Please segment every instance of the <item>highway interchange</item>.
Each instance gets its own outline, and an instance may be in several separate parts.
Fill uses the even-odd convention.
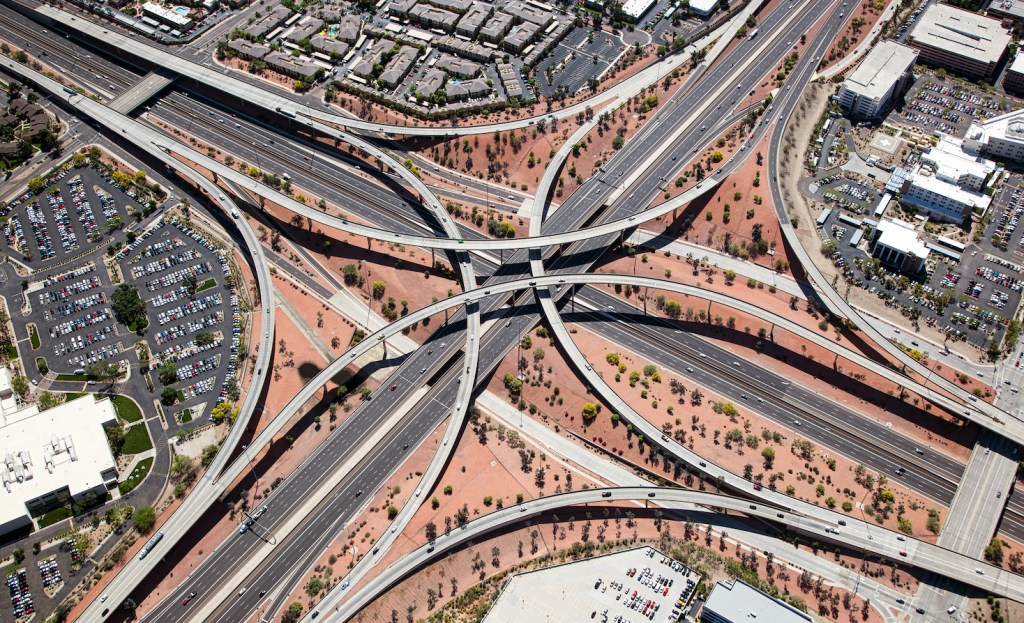
[[[587,229],[585,233],[559,238],[538,238],[528,243],[518,240],[506,247],[484,243],[476,244],[467,237],[462,249],[518,248],[527,245],[536,248],[549,242],[568,243],[578,241],[567,250],[561,249],[561,255],[548,266],[548,274],[567,275],[584,271],[607,247],[617,231],[630,227],[631,217],[649,203],[660,191],[665,179],[669,179],[678,167],[674,162],[677,156],[683,161],[708,136],[713,136],[724,123],[714,124],[715,111],[706,109],[703,116],[693,116],[693,111],[699,109],[704,95],[684,88],[678,98],[663,104],[655,117],[638,136],[629,141],[621,156],[613,159],[599,176],[572,195],[544,225],[544,231],[549,236],[564,232],[585,231],[579,226],[599,222],[592,217],[595,208],[610,206],[596,218],[609,224],[606,229]],[[439,355],[424,354],[423,349],[411,355],[389,382],[398,382],[401,390],[376,396],[354,412],[349,421],[360,423],[358,429],[366,431],[405,405],[416,403],[418,407],[405,417],[394,433],[379,443],[369,461],[360,464],[354,475],[338,485],[326,499],[339,501],[336,507],[321,505],[306,517],[303,525],[308,526],[318,517],[351,517],[358,510],[359,500],[353,493],[363,487],[371,491],[376,483],[384,480],[409,452],[397,451],[397,439],[424,439],[450,410],[450,402],[434,399],[438,396],[455,396],[456,382],[464,377],[463,364],[452,361],[466,344],[473,344],[476,334],[480,335],[481,364],[471,368],[482,377],[486,376],[523,334],[536,324],[539,317],[533,302],[532,288],[525,288],[531,291],[520,294],[506,309],[507,298],[498,296],[482,297],[478,302],[484,309],[485,314],[510,314],[511,326],[503,328],[499,321],[488,331],[481,333],[471,330],[468,335],[461,328],[465,316],[456,316],[442,334],[433,336],[430,342]],[[297,504],[306,492],[315,490],[329,481],[335,467],[356,455],[354,451],[363,440],[348,439],[346,449],[331,448],[334,465],[323,464],[325,451],[312,456],[303,471],[288,481],[296,483],[292,493],[276,492],[273,501],[275,512],[265,520],[267,529],[274,530],[274,520],[284,521],[286,511]],[[276,579],[298,580],[308,565],[303,563],[309,556],[281,554],[279,550],[308,549],[314,552],[322,551],[323,538],[333,535],[334,531],[329,529],[318,535],[312,530],[300,529],[291,531],[289,537],[299,546],[290,548],[288,539],[277,545],[278,553],[251,577],[254,585],[261,582],[278,583]],[[925,494],[941,501],[948,500],[964,466],[943,457],[928,457],[930,479],[921,471],[919,484]],[[223,551],[215,560],[224,562],[220,565],[205,565],[193,578],[194,582],[203,583],[200,572],[216,578],[227,577],[231,568],[259,547],[258,539],[233,539],[228,544],[228,548],[238,544],[238,551]],[[771,20],[782,17],[777,12],[762,19],[762,36],[754,45],[763,41],[770,50],[749,58],[759,58],[755,67],[748,69],[746,75],[762,76],[789,47],[792,42],[781,39],[772,42],[769,35],[776,24]],[[488,287],[516,277],[522,278],[527,252],[518,249],[511,260],[495,271],[493,265],[484,274],[496,273],[480,287],[486,291]],[[799,403],[815,419],[813,412],[834,411],[835,405],[816,403],[809,397],[796,395],[797,388],[790,388],[784,393],[787,404],[779,404],[775,417],[785,422],[787,410],[791,413],[793,403]],[[603,316],[608,306],[621,306],[621,302],[598,290],[586,289],[577,294],[577,301],[603,311],[583,315],[596,320],[595,313]],[[723,85],[723,90],[728,93],[739,80],[733,80],[724,60],[699,78],[704,81]],[[804,32],[829,3],[822,2],[793,17],[796,23],[786,25],[786,32]],[[658,123],[671,127],[688,128],[690,132],[672,142],[670,150],[657,154],[660,143],[664,142],[664,134],[647,128],[658,128]],[[405,211],[416,213],[415,201],[406,201],[401,215],[395,216],[390,223],[376,223],[382,227],[372,233],[375,238],[382,229],[400,225],[405,230],[411,229]],[[913,459],[904,448],[887,448],[881,466],[871,465],[880,471],[895,469],[896,462],[885,455]],[[766,388],[777,387],[778,379],[763,370],[756,371],[749,376],[753,387]],[[230,621],[247,607],[240,598],[237,604],[224,605],[217,614],[218,620]],[[366,183],[356,195],[372,205],[378,202],[386,203],[387,199],[374,195],[380,188]],[[655,161],[635,180],[630,174],[639,159],[635,154],[654,154]],[[691,362],[697,363],[693,357],[698,348],[712,348],[708,345],[698,346],[700,340],[687,336],[687,344],[679,346],[673,350],[687,352]],[[801,62],[791,80],[799,84],[801,79],[806,80],[805,71],[813,71],[813,63]],[[436,238],[425,236],[423,240],[404,238],[405,242],[446,249]],[[626,332],[618,324],[597,323],[606,337],[616,330]],[[352,122],[350,127],[371,131],[388,130],[376,125],[364,127]],[[762,388],[767,403],[774,408],[775,400],[781,400]],[[827,46],[828,40],[819,36],[812,45],[824,50]],[[783,110],[791,110],[778,98],[775,104],[777,116]],[[769,123],[759,128],[756,137],[767,128],[781,129],[782,123],[774,126]],[[722,169],[716,177],[721,180],[737,163]],[[431,387],[425,394],[417,389],[426,379]],[[675,362],[684,361],[666,350],[664,356]],[[320,482],[310,482],[310,474],[321,473]],[[430,375],[420,375],[421,363],[430,369]],[[632,344],[648,340],[633,333]],[[708,379],[722,375],[720,368],[717,373],[705,372]],[[838,28],[838,20],[834,13],[829,26]],[[357,176],[353,175],[348,177],[358,189]],[[697,129],[699,124],[708,128],[707,135]],[[790,107],[795,104],[796,92],[790,96]],[[659,325],[658,330],[665,334],[670,328]],[[316,166],[326,166],[319,155]],[[449,240],[456,238],[456,234],[446,231]],[[909,470],[908,481],[915,476],[914,470]],[[428,228],[440,235],[439,227]],[[525,287],[520,282],[512,291]],[[853,413],[847,413],[850,420],[857,418]],[[190,590],[183,585],[179,594]],[[851,440],[846,445],[852,447],[857,444]],[[713,184],[709,181],[704,181],[708,189]],[[834,442],[822,441],[831,448]],[[229,452],[220,454],[226,461]],[[484,263],[475,255],[477,265]],[[779,197],[775,205],[783,206]],[[766,415],[773,416],[765,406]],[[818,434],[825,435],[824,426]],[[877,430],[871,437],[879,438]],[[165,603],[177,603],[168,598]],[[334,435],[333,440],[345,435]],[[179,112],[178,123],[183,120]],[[466,283],[476,283],[471,278]],[[642,218],[651,218],[645,213]],[[453,245],[447,248],[461,248]]]

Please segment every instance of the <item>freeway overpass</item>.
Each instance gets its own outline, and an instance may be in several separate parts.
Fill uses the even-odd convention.
[[[630,501],[660,504],[670,503],[690,505],[694,508],[713,509],[736,512],[784,525],[791,530],[813,536],[817,540],[834,542],[856,551],[861,550],[950,577],[990,594],[1003,595],[1018,602],[1024,599],[1024,578],[966,556],[922,542],[902,542],[896,533],[867,524],[863,526],[845,526],[838,533],[824,532],[833,525],[774,507],[756,504],[741,498],[675,488],[647,487],[623,487],[608,489],[591,489],[549,496],[493,512],[438,536],[433,542],[426,543],[398,560],[358,590],[333,612],[320,611],[324,621],[340,622],[350,620],[383,592],[424,565],[493,531],[508,528],[537,516],[567,507],[600,503]],[[344,582],[324,600],[322,608],[333,607],[349,587]]]
[[[16,0],[0,0],[1,3],[21,12],[33,12],[40,21],[60,26],[67,31],[76,31],[174,72],[181,76],[207,85],[246,102],[274,111],[284,110],[294,115],[365,133],[378,133],[407,136],[421,136],[454,137],[487,134],[524,128],[546,120],[572,118],[590,107],[614,97],[630,98],[638,93],[680,64],[675,57],[670,56],[623,80],[612,88],[565,108],[542,115],[505,122],[467,126],[411,126],[364,121],[346,115],[313,109],[258,85],[250,84],[234,76],[232,70],[196,63],[169,53],[141,37],[128,37],[117,30],[73,15],[49,5],[36,5]],[[686,50],[695,50],[691,44]]]

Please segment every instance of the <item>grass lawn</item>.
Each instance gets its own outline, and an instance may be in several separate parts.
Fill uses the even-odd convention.
[[[29,327],[30,339],[33,349],[37,349],[40,348],[41,342],[36,328],[34,324],[30,324]]]
[[[126,432],[121,449],[122,454],[137,454],[153,448],[152,442],[150,440],[148,432],[144,423],[131,426]]]
[[[181,423],[186,423],[192,421],[192,415],[190,409],[184,409],[180,415],[180,419]]]
[[[133,470],[130,475],[119,483],[119,492],[123,495],[136,488],[148,474],[152,466],[154,458],[148,458],[140,461]]]
[[[85,381],[89,380],[88,375],[82,374],[58,374],[55,380],[62,381]]]
[[[14,362],[16,361],[18,357],[17,347],[12,344],[7,347],[7,353],[9,361]]]
[[[72,513],[71,509],[65,506],[54,509],[44,514],[39,520],[39,525],[44,528],[63,520],[71,517]]]
[[[65,402],[70,402],[84,396],[89,395],[89,392],[70,392],[65,394]]]
[[[214,278],[210,278],[197,285],[197,293],[213,287],[215,286],[216,282]]]
[[[141,411],[135,402],[123,395],[113,395],[111,400],[119,417],[126,422],[132,423],[140,421],[143,416]]]
[[[48,366],[44,357],[37,357],[36,362],[38,371],[42,374],[46,374],[48,371]]]

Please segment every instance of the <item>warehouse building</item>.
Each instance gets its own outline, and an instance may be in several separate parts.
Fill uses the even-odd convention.
[[[991,80],[1005,57],[1011,37],[999,20],[982,16],[947,5],[937,3],[930,6],[920,17],[908,40],[909,45],[919,50],[921,61],[972,79]]]
[[[912,78],[912,70],[918,56],[917,50],[892,41],[884,41],[873,48],[852,74],[843,82],[838,99],[844,110],[851,116],[859,118],[876,118],[881,116],[901,94]]]

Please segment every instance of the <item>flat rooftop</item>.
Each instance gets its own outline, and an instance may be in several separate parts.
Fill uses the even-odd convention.
[[[878,224],[876,229],[881,232],[878,241],[882,245],[907,254],[912,254],[920,258],[927,258],[928,250],[924,243],[919,240],[916,232],[911,225],[898,221],[883,219]]]
[[[911,33],[912,40],[916,43],[946,50],[951,53],[985,62],[996,62],[1011,41],[1011,34],[1003,28],[999,20],[979,15],[944,4],[932,4],[919,18],[918,23]]]
[[[845,81],[847,86],[859,95],[877,100],[884,97],[905,72],[914,65],[919,51],[889,40],[882,42],[873,48],[857,68]]]
[[[747,584],[737,579],[730,585],[719,581],[709,595],[704,607],[705,611],[711,610],[724,619],[735,622],[759,620],[774,623],[812,623],[813,619],[808,615],[783,602],[779,601]]]
[[[91,394],[40,413],[35,405],[13,410],[14,398],[4,400],[4,411],[0,417],[0,514],[0,525],[26,514],[26,502],[67,486],[73,494],[101,485],[106,481],[100,473],[113,469],[116,478],[116,464],[109,448],[103,424],[116,421],[116,414],[109,398],[96,401]]]
[[[645,605],[650,600],[659,606],[654,620],[666,621],[685,590],[688,600],[700,579],[700,575],[673,561],[657,550],[646,546],[512,576],[485,618],[484,623],[602,620],[613,621],[618,614],[627,620],[639,621],[648,617],[641,614]],[[639,600],[640,610],[628,606],[632,600]],[[692,588],[687,591],[687,580],[693,581]],[[636,570],[631,578],[629,570]],[[574,613],[568,618],[565,613]]]

